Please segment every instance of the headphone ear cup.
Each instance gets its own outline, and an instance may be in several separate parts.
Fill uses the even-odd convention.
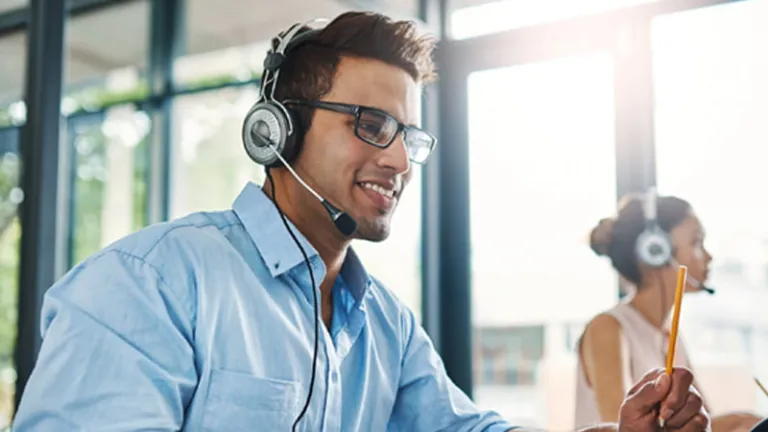
[[[645,231],[639,235],[636,244],[636,255],[641,262],[651,267],[661,267],[669,263],[672,257],[672,245],[671,240],[666,233],[658,229],[645,230]]]
[[[270,166],[277,162],[279,165],[279,160],[274,150],[283,155],[286,149],[288,125],[286,117],[281,108],[274,103],[269,101],[256,103],[245,117],[242,129],[242,138],[246,152],[253,161],[261,165]],[[270,143],[275,149],[270,148]]]
[[[289,135],[287,132],[287,123],[286,125],[285,142],[282,154],[287,163],[292,163],[300,151],[304,137],[304,128],[299,115],[296,111],[286,107],[293,129],[293,133]]]

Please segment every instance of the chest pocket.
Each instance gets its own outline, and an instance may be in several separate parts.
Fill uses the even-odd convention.
[[[296,382],[257,377],[252,375],[221,370],[214,370],[211,377],[210,386],[203,418],[203,430],[227,432],[266,430],[289,431],[294,420],[298,413],[298,383]]]

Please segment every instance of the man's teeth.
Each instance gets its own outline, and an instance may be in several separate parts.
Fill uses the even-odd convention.
[[[365,188],[371,189],[372,190],[378,193],[391,199],[392,198],[394,197],[394,190],[387,189],[379,185],[365,182],[360,184]]]

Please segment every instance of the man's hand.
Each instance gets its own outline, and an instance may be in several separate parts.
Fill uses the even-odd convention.
[[[693,432],[710,431],[710,420],[703,407],[701,397],[692,385],[693,375],[689,370],[682,368],[675,368],[671,377],[665,374],[663,369],[652,370],[645,375],[628,393],[620,409],[618,432],[654,432],[662,430],[659,426],[659,415],[665,420],[665,430],[670,431]]]

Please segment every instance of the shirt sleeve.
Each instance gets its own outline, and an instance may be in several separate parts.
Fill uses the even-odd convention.
[[[403,325],[406,344],[398,390],[389,430],[404,431],[424,431],[447,430],[458,432],[504,432],[515,428],[504,420],[496,413],[488,411],[480,411],[464,392],[459,389],[447,375],[442,361],[425,331],[416,321],[411,310],[406,311]]]
[[[99,431],[178,431],[182,428],[184,410],[194,391],[197,381],[192,344],[193,336],[192,295],[183,289],[174,291],[155,269],[141,258],[117,251],[108,251],[75,268],[46,292],[41,315],[43,340],[36,365],[27,384],[12,428],[15,432],[80,430]]]

